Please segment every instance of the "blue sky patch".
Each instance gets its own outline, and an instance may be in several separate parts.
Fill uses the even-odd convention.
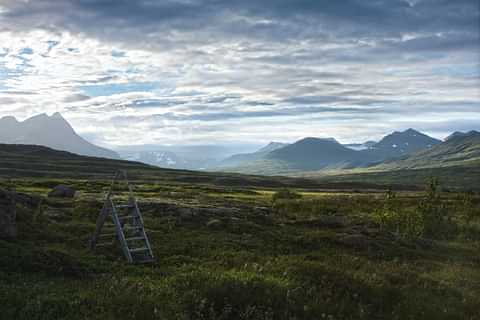
[[[114,50],[113,49],[111,53],[112,57],[120,58],[125,57],[126,57],[126,53],[122,51]]]
[[[106,96],[125,93],[134,92],[150,92],[156,89],[159,83],[155,82],[131,82],[133,83],[117,84],[111,84],[91,85],[81,86],[80,89],[87,95],[91,97]]]
[[[29,55],[33,54],[33,49],[26,47],[28,48],[23,48],[20,52],[19,54],[22,55]]]

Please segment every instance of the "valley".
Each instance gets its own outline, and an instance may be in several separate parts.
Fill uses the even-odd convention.
[[[479,303],[480,263],[478,256],[480,233],[480,198],[478,193],[453,192],[448,185],[418,183],[413,186],[408,176],[400,180],[406,184],[391,184],[381,177],[337,176],[332,180],[256,176],[210,172],[183,171],[153,167],[141,163],[80,156],[43,147],[0,145],[0,190],[16,190],[17,232],[15,239],[0,239],[0,303],[3,307],[0,319],[50,319],[54,318],[83,319],[155,319],[226,318],[230,319],[257,318],[287,319],[291,318],[316,319],[323,316],[337,319],[408,318],[441,319],[475,319]],[[154,264],[127,265],[118,244],[92,252],[89,243],[106,192],[116,169],[128,170],[156,259]],[[74,199],[53,198],[46,195],[58,184],[67,185],[77,191]],[[427,218],[433,212],[441,213],[438,219]]]

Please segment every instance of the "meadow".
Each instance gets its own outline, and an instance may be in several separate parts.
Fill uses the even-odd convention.
[[[253,186],[221,185],[209,182],[189,182],[134,178],[135,188],[156,259],[155,264],[131,265],[126,263],[118,246],[93,252],[87,247],[110,180],[103,177],[92,179],[29,178],[22,176],[0,180],[0,188],[14,189],[29,201],[17,202],[19,237],[15,240],[0,240],[0,319],[479,319],[480,293],[480,196],[475,193],[448,191],[433,180],[422,190],[345,189],[327,190],[314,186],[306,188],[257,183]],[[78,189],[76,199],[53,199],[45,196],[59,182]]]

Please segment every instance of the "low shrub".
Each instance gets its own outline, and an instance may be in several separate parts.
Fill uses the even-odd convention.
[[[292,190],[288,189],[283,189],[273,194],[272,199],[272,200],[274,203],[279,200],[290,200],[301,199],[302,197],[302,195]]]
[[[394,232],[397,236],[404,237],[419,237],[419,236],[437,239],[441,239],[450,238],[457,233],[457,225],[453,217],[451,208],[440,197],[440,191],[438,180],[432,179],[427,186],[426,194],[422,200],[413,208],[404,207],[401,202],[397,201],[395,193],[389,190],[385,196],[383,207],[373,213],[373,219],[379,224],[381,228]]]

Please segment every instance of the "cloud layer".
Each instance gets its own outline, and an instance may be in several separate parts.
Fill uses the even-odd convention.
[[[380,0],[370,1],[284,0],[244,1],[190,0],[50,0],[20,1],[0,0],[0,115],[13,115],[24,118],[40,112],[60,111],[84,135],[95,142],[109,146],[135,144],[253,142],[261,143],[273,140],[291,141],[304,136],[334,136],[344,143],[376,138],[392,130],[414,127],[440,137],[453,130],[479,129],[480,125],[480,60],[479,9],[477,0]]]

